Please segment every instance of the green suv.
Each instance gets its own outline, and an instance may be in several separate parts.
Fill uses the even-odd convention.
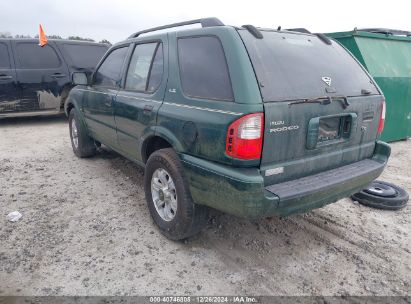
[[[147,204],[154,221],[165,235],[172,239],[183,239],[198,232],[207,221],[209,207],[238,216],[255,219],[275,215],[287,215],[320,207],[352,194],[365,187],[382,173],[390,153],[390,147],[377,139],[383,128],[385,111],[384,97],[376,84],[359,63],[339,44],[321,34],[312,34],[304,29],[262,29],[249,25],[239,27],[227,26],[215,18],[206,18],[144,30],[111,47],[101,60],[90,80],[82,73],[73,73],[73,82],[78,85],[71,90],[65,105],[73,150],[78,157],[89,157],[95,154],[97,146],[103,144],[145,168],[144,182]],[[194,24],[198,23],[202,27],[165,32],[164,29]]]

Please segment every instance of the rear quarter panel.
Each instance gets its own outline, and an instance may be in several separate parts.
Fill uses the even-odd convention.
[[[173,134],[178,142],[177,147],[178,152],[190,154],[208,160],[241,166],[259,165],[259,161],[237,161],[225,155],[225,149],[226,133],[229,125],[235,120],[246,114],[264,111],[259,90],[251,64],[242,42],[234,28],[228,27],[216,27],[197,30],[188,30],[175,33],[169,33],[169,74],[165,100],[158,113],[157,125],[159,133]],[[234,101],[221,101],[188,97],[183,92],[181,84],[177,47],[177,40],[181,37],[191,37],[195,36],[214,36],[220,39],[225,55],[234,96]]]

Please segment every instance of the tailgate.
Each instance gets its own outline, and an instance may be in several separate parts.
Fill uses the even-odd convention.
[[[347,98],[350,104],[346,109],[341,108],[343,103],[334,98],[332,104],[290,104],[290,102],[281,102],[265,103],[265,128],[261,167],[265,178],[265,184],[267,185],[302,177],[362,160],[372,156],[377,136],[381,107],[384,98],[380,95]]]
[[[353,56],[339,44],[321,36],[285,31],[262,31],[262,38],[255,37],[246,30],[238,30],[250,57],[259,84],[264,106],[265,120],[264,141],[261,162],[261,168],[267,185],[299,178],[362,160],[371,156],[374,149],[383,101],[383,97],[371,78]]]

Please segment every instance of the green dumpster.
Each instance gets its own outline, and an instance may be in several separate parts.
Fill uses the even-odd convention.
[[[351,52],[371,74],[382,90],[386,99],[386,106],[387,110],[386,114],[385,127],[381,137],[382,140],[389,141],[401,140],[411,136],[411,32],[383,29],[364,29],[345,32],[328,33],[327,35],[337,40]]]

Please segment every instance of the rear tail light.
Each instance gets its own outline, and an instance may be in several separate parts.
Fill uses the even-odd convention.
[[[382,131],[383,132],[385,120],[386,110],[386,108],[385,99],[382,104],[382,107],[380,117],[378,129],[378,135],[381,135]]]
[[[260,159],[262,150],[264,123],[264,113],[252,113],[244,116],[233,122],[228,128],[226,140],[226,154],[231,157],[246,160]]]

